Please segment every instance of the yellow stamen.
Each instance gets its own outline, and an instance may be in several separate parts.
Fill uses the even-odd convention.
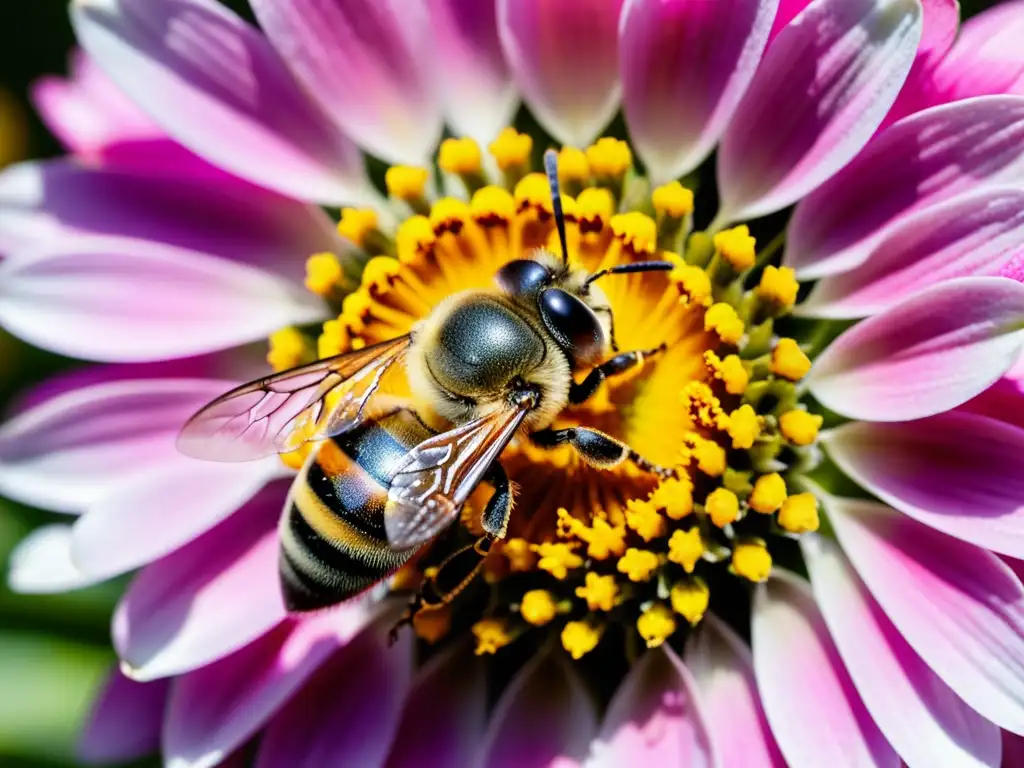
[[[627,575],[632,582],[642,582],[650,579],[659,566],[659,560],[657,555],[650,551],[633,548],[629,548],[620,559],[617,565],[617,571]]]
[[[514,195],[517,210],[522,210],[527,207],[537,207],[551,213],[550,193],[546,176],[540,173],[530,173],[523,177],[515,186]]]
[[[614,210],[614,200],[607,189],[600,187],[591,187],[580,192],[576,202],[576,216],[580,223],[581,234],[587,234],[601,231],[611,220]]]
[[[613,216],[611,220],[611,226],[614,235],[622,240],[625,246],[638,254],[650,254],[654,252],[657,242],[657,228],[653,219],[642,213],[635,211]]]
[[[717,527],[722,528],[736,521],[739,517],[739,500],[735,493],[725,488],[717,488],[709,494],[705,502],[705,508],[712,521]]]
[[[614,575],[599,575],[590,571],[585,578],[585,585],[576,588],[575,595],[587,601],[588,609],[592,611],[611,611],[618,595],[618,590]]]
[[[709,605],[710,591],[706,583],[701,578],[694,578],[689,580],[677,582],[670,591],[670,599],[674,611],[682,616],[693,626],[701,621]]]
[[[757,478],[748,502],[749,506],[757,512],[765,514],[771,514],[780,508],[787,497],[786,483],[778,473],[771,473]]]
[[[497,138],[488,145],[488,150],[495,159],[499,168],[503,171],[523,167],[528,163],[533,146],[533,140],[531,136],[517,132],[513,127],[506,127],[499,134]]]
[[[317,341],[317,356],[321,359],[334,356],[348,350],[349,346],[348,335],[343,324],[338,320],[331,320],[324,323],[322,332]]]
[[[295,328],[289,327],[273,333],[269,338],[269,349],[266,360],[275,371],[283,371],[311,361],[312,357],[311,352],[305,336]]]
[[[540,556],[537,567],[548,572],[557,579],[562,580],[566,578],[569,569],[577,568],[583,565],[583,558],[575,554],[573,550],[575,545],[563,543],[543,543],[538,545],[532,545],[531,550]]]
[[[472,627],[472,631],[476,639],[475,655],[493,654],[510,643],[514,638],[509,632],[507,623],[504,619],[488,618],[476,622]]]
[[[762,430],[763,420],[750,405],[744,405],[729,414],[728,434],[732,439],[732,448],[745,450],[751,448]]]
[[[319,296],[328,296],[337,288],[343,277],[343,269],[336,255],[332,253],[326,252],[312,255],[307,259],[305,285],[308,290]]]
[[[680,218],[690,215],[694,210],[694,195],[692,190],[686,188],[676,181],[656,187],[652,194],[652,203],[657,213],[675,218]]]
[[[724,449],[715,442],[703,438],[698,435],[693,434],[687,437],[687,442],[699,469],[704,473],[712,477],[717,477],[723,474],[727,466],[727,459]]]
[[[402,222],[396,234],[396,244],[399,260],[404,264],[418,263],[433,245],[436,239],[433,227],[427,217],[420,215],[415,215]]]
[[[709,429],[725,429],[728,424],[728,418],[721,407],[720,402],[706,382],[692,381],[684,385],[681,399],[683,406],[691,416],[695,423]]]
[[[668,276],[677,286],[682,295],[680,301],[683,305],[691,304],[698,306],[710,306],[712,299],[712,287],[710,279],[705,271],[697,266],[682,264],[671,271]]]
[[[723,259],[731,265],[736,271],[743,271],[753,266],[756,259],[756,241],[749,233],[749,229],[745,224],[734,228],[720,232],[714,236],[714,246]]]
[[[682,479],[673,477],[662,481],[649,497],[650,502],[658,509],[662,509],[667,517],[673,520],[679,520],[690,514],[693,509],[692,484],[688,478]]]
[[[792,533],[799,534],[816,531],[819,526],[819,518],[816,499],[812,493],[801,493],[788,497],[782,505],[777,518],[780,527]]]
[[[712,370],[715,377],[723,382],[727,393],[734,395],[742,395],[749,383],[749,374],[742,361],[737,355],[729,355],[722,359],[712,351],[706,351],[705,356],[705,361]]]
[[[604,560],[611,556],[620,557],[625,550],[625,531],[623,527],[610,525],[606,520],[599,518],[594,518],[591,527],[573,517],[564,508],[560,508],[557,513],[559,526],[567,536],[573,536],[588,545],[587,552],[589,557],[599,560]]]
[[[737,345],[742,337],[744,330],[744,324],[733,307],[728,304],[720,302],[715,304],[708,309],[705,315],[704,327],[706,331],[715,331],[724,343],[732,345]]]
[[[769,576],[772,565],[772,559],[763,540],[757,539],[750,539],[736,544],[732,556],[732,569],[737,575],[756,583],[765,581]]]
[[[386,256],[378,256],[371,259],[365,266],[362,278],[363,286],[379,295],[387,291],[391,283],[401,271],[401,265],[397,259]]]
[[[660,515],[654,505],[648,501],[632,499],[627,502],[626,520],[629,525],[646,543],[665,534],[666,527],[665,518]]]
[[[520,607],[520,613],[527,622],[535,626],[542,626],[548,624],[558,613],[557,605],[551,593],[545,590],[531,590],[524,594]]]
[[[451,626],[452,611],[448,604],[424,606],[415,613],[412,619],[412,624],[415,634],[429,644],[435,644],[449,633]]]
[[[669,541],[669,560],[682,566],[687,573],[692,573],[697,563],[704,554],[705,549],[699,528],[695,527],[687,531],[677,530],[673,533]]]
[[[808,373],[812,365],[810,360],[799,346],[796,341],[790,338],[781,338],[773,349],[771,359],[771,369],[773,373],[793,381],[798,381]]]
[[[565,146],[559,151],[558,158],[559,179],[564,183],[584,183],[589,179],[591,171],[586,153],[574,147]]]
[[[386,171],[385,178],[386,187],[390,196],[396,199],[410,202],[422,200],[429,177],[429,171],[424,168],[409,166],[392,166]]]
[[[760,298],[774,303],[779,306],[787,309],[793,306],[797,297],[799,287],[793,268],[783,267],[778,268],[770,265],[765,268],[757,288],[757,294]]]
[[[438,200],[431,208],[429,220],[434,229],[435,235],[440,236],[446,232],[459,233],[470,214],[470,208],[464,201],[449,197]]]
[[[823,416],[812,414],[802,410],[793,410],[782,414],[779,420],[780,429],[784,437],[794,445],[805,446],[812,444],[816,439],[820,428],[823,422]]]
[[[648,648],[654,648],[663,644],[676,630],[676,623],[672,611],[665,605],[661,603],[654,603],[641,614],[637,621],[637,628],[639,633],[644,640]]]
[[[627,142],[608,137],[600,139],[594,144],[586,149],[586,156],[592,174],[599,177],[620,178],[632,166],[632,154]]]
[[[378,221],[377,213],[372,209],[343,208],[341,212],[341,219],[337,226],[338,233],[356,245],[362,247],[366,241],[368,235],[376,229]]]
[[[515,202],[511,194],[503,188],[494,186],[487,186],[477,191],[473,196],[470,206],[471,214],[476,221],[483,225],[511,222],[515,215]]]
[[[561,634],[561,640],[563,647],[574,660],[578,660],[594,649],[600,640],[604,627],[595,626],[585,621],[569,621],[565,626]]]
[[[521,538],[512,538],[505,541],[502,551],[509,562],[510,569],[514,572],[525,572],[533,570],[537,562],[537,558],[528,541]]]
[[[468,137],[461,138],[450,138],[443,141],[439,149],[438,164],[441,169],[447,172],[459,175],[467,175],[478,174],[481,169],[482,156],[479,145],[472,139]]]

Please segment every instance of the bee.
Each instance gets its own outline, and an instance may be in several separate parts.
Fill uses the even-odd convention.
[[[482,481],[495,489],[480,519],[487,541],[474,548],[482,558],[492,540],[504,537],[514,501],[509,479],[499,460],[504,448],[519,434],[542,448],[570,444],[588,464],[608,469],[628,460],[649,473],[668,474],[614,437],[587,427],[552,428],[554,420],[567,405],[582,403],[596,392],[606,378],[642,364],[645,357],[663,349],[617,353],[611,306],[596,281],[608,275],[673,269],[672,262],[641,261],[596,272],[570,267],[557,173],[557,156],[550,150],[544,158],[563,257],[542,249],[502,266],[491,290],[467,290],[446,298],[405,336],[263,378],[227,393],[200,410],[184,427],[177,443],[184,454],[209,460],[242,461],[294,450],[308,440],[319,441],[292,485],[280,523],[280,576],[286,607],[295,612],[315,610],[345,601],[388,577],[458,519],[463,504]],[[378,393],[383,375],[402,360],[413,399],[399,402]],[[437,416],[447,429],[436,430]],[[590,369],[580,381],[576,373]]]

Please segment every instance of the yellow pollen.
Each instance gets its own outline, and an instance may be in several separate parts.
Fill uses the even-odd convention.
[[[592,611],[600,610],[607,612],[613,609],[618,593],[615,577],[611,575],[599,575],[592,572],[586,573],[585,585],[576,588],[575,595],[587,601],[588,609]]]
[[[601,187],[592,187],[582,190],[576,200],[577,217],[581,223],[581,230],[599,231],[610,221],[614,211],[614,200],[609,191]]]
[[[531,544],[527,540],[520,538],[513,538],[506,540],[502,549],[503,553],[509,562],[510,569],[514,572],[525,572],[533,570],[537,561],[537,557],[531,548]]]
[[[744,324],[733,307],[726,303],[721,302],[715,304],[708,309],[705,315],[704,326],[706,331],[715,331],[724,343],[732,345],[737,345],[742,337],[744,330]]]
[[[732,556],[732,569],[736,575],[756,583],[766,581],[771,571],[772,559],[763,540],[757,539],[750,539],[736,544]]]
[[[784,437],[794,445],[805,446],[812,444],[817,437],[820,428],[823,422],[823,416],[812,414],[802,410],[793,410],[782,414],[779,420],[780,429]]]
[[[656,188],[652,194],[652,203],[657,213],[676,218],[681,218],[690,214],[694,211],[694,195],[692,190],[682,186],[677,180]]]
[[[397,259],[386,256],[376,256],[366,263],[362,277],[363,286],[378,293],[386,292],[390,286],[391,282],[400,272],[401,266]]]
[[[676,623],[672,611],[665,605],[661,603],[654,603],[641,614],[637,621],[637,629],[648,648],[654,648],[663,644],[676,630]]]
[[[476,622],[472,627],[472,632],[476,639],[475,655],[493,654],[498,650],[508,645],[515,638],[508,632],[507,622],[503,619],[488,618]]]
[[[690,514],[693,509],[692,484],[688,478],[682,479],[673,477],[662,481],[649,497],[650,502],[658,509],[662,509],[667,517],[673,520],[679,520]]]
[[[450,631],[452,614],[450,606],[446,604],[434,606],[425,606],[416,612],[412,620],[413,629],[416,635],[430,644],[434,644],[445,637]]]
[[[712,287],[710,279],[705,270],[695,266],[683,264],[672,270],[669,274],[669,278],[676,284],[682,295],[680,302],[684,304],[691,304],[699,306],[709,306],[712,301]]]
[[[613,234],[622,240],[625,246],[631,249],[638,254],[649,254],[654,252],[657,241],[657,226],[653,219],[646,215],[637,211],[633,211],[611,217],[611,224]]]
[[[657,555],[650,551],[633,548],[628,548],[617,564],[617,570],[626,575],[632,582],[643,582],[650,579],[659,566],[659,560]]]
[[[520,612],[525,621],[535,626],[542,626],[547,624],[558,614],[557,606],[550,592],[543,590],[530,590],[523,596],[520,607]]]
[[[388,193],[391,197],[408,202],[422,199],[429,177],[429,171],[425,168],[398,165],[387,168],[385,176],[385,182]]]
[[[749,374],[741,359],[736,354],[728,355],[723,359],[711,351],[706,351],[705,360],[715,377],[723,382],[727,393],[733,395],[743,395],[749,383]]]
[[[724,429],[727,425],[728,419],[721,407],[720,402],[706,383],[698,381],[691,381],[684,386],[681,398],[684,407],[696,423],[709,429],[720,428]]]
[[[475,220],[484,225],[502,222],[507,223],[513,219],[515,214],[515,202],[511,194],[505,189],[495,186],[487,186],[474,193],[470,206],[471,214]]]
[[[729,414],[728,434],[732,439],[732,448],[745,450],[751,448],[762,430],[763,420],[750,405],[744,405]]]
[[[285,466],[296,471],[300,471],[308,457],[308,451],[304,445],[298,449],[287,453],[283,453],[278,456]]]
[[[753,266],[756,260],[756,240],[749,234],[749,229],[745,224],[719,233],[714,236],[714,245],[719,254],[737,271],[743,271]]]
[[[816,499],[812,493],[800,493],[787,498],[782,505],[777,518],[780,527],[794,534],[801,534],[816,531],[819,526],[819,518]]]
[[[540,173],[530,173],[523,177],[516,185],[513,192],[517,210],[521,210],[525,207],[539,207],[546,211],[551,212],[550,193],[546,176]]]
[[[584,621],[569,621],[564,627],[561,634],[561,640],[563,647],[574,660],[578,660],[594,649],[600,640],[604,629]]]
[[[780,338],[773,350],[771,358],[771,371],[777,375],[793,381],[798,381],[808,373],[811,367],[811,361],[799,346],[796,341],[790,338]]]
[[[516,167],[525,166],[529,159],[533,146],[533,140],[531,136],[517,132],[514,128],[506,127],[499,134],[497,138],[488,145],[488,150],[495,159],[499,168],[503,171]]]
[[[421,258],[434,244],[436,237],[429,219],[421,215],[416,215],[408,218],[401,223],[396,234],[396,243],[399,260],[403,263],[410,264],[418,262]]]
[[[480,172],[482,159],[480,147],[474,140],[468,137],[461,138],[450,138],[443,141],[439,149],[438,164],[441,169],[447,172],[460,175],[476,174]]]
[[[559,151],[558,160],[559,178],[563,183],[574,182],[586,182],[589,178],[591,170],[586,153],[579,149],[566,146]]]
[[[694,578],[689,580],[676,583],[670,591],[670,598],[673,610],[685,618],[692,626],[701,621],[709,605],[710,591],[706,583],[701,578]]]
[[[440,236],[444,231],[452,231],[457,233],[468,217],[470,211],[469,207],[464,201],[449,197],[438,200],[431,208],[429,219],[436,235]]]
[[[269,338],[269,349],[266,360],[275,371],[284,371],[308,361],[310,357],[310,351],[305,338],[296,328],[288,327],[273,333]]]
[[[308,290],[319,296],[329,296],[343,278],[342,266],[334,253],[325,252],[312,255],[307,259],[305,285]]]
[[[692,573],[697,563],[705,552],[702,536],[698,527],[694,527],[687,531],[675,530],[669,540],[669,550],[668,559],[684,568],[687,573]]]
[[[699,469],[704,473],[712,477],[717,477],[723,474],[727,466],[726,454],[723,448],[716,443],[691,433],[687,438],[687,442]]]
[[[348,349],[348,338],[344,325],[338,320],[329,320],[324,323],[322,332],[317,341],[317,355],[319,359],[335,356]]]
[[[366,291],[357,291],[346,296],[342,304],[342,314],[340,319],[350,333],[359,334],[365,329],[365,321],[373,302]]]
[[[626,519],[629,526],[646,542],[664,535],[666,528],[666,523],[665,519],[650,502],[631,498],[627,503]]]
[[[589,527],[581,521],[573,517],[563,507],[557,511],[559,527],[567,535],[572,536],[588,544],[587,553],[589,557],[599,560],[604,560],[611,556],[620,557],[625,550],[625,530],[620,526],[612,526],[605,519],[595,518]]]
[[[787,497],[786,483],[778,473],[759,476],[754,484],[752,492],[748,501],[749,506],[757,512],[765,514],[771,514],[780,508]]]
[[[632,154],[627,142],[608,137],[600,139],[594,144],[586,149],[586,157],[593,175],[601,177],[608,177],[617,178],[623,176],[632,165]]]
[[[770,265],[765,268],[756,291],[759,297],[788,309],[794,305],[798,294],[799,287],[793,268],[783,267],[778,268]]]
[[[584,559],[574,553],[574,546],[566,543],[543,543],[538,545],[532,545],[531,549],[540,556],[537,567],[548,572],[557,579],[562,580],[566,578],[568,570],[580,567]]]
[[[739,500],[735,493],[725,488],[718,488],[711,492],[705,501],[705,508],[712,521],[717,527],[722,528],[736,521],[739,517]]]
[[[362,247],[367,237],[377,226],[378,221],[377,214],[373,209],[342,208],[341,219],[337,226],[338,233],[356,245]]]

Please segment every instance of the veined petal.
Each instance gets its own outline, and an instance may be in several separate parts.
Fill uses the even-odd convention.
[[[1009,567],[989,552],[942,534],[889,508],[869,501],[826,497],[822,500],[844,551],[878,603],[913,649],[955,693],[985,718],[1007,729],[1024,735],[1024,588]]]
[[[173,138],[211,162],[239,176],[298,199],[329,203],[351,202],[366,198],[368,186],[357,147],[332,126],[320,109],[310,101],[262,35],[214,0],[74,0],[70,12],[79,42],[102,70]]]
[[[917,421],[885,424],[853,422],[821,435],[830,456],[849,477],[878,497],[918,521],[954,537],[1003,554],[1024,559],[1024,430],[983,416],[960,412],[948,412]]]
[[[44,594],[57,593],[81,588],[92,585],[101,580],[81,573],[74,565],[71,558],[71,526],[62,524],[52,524],[37,529],[20,541],[11,554],[7,582],[13,592],[24,594]]]
[[[388,646],[386,629],[371,626],[319,670],[306,686],[271,721],[261,741],[256,768],[320,768],[324,766],[382,766],[397,728],[412,675],[412,641],[408,632],[402,634],[393,648]]]
[[[0,322],[11,332],[36,345],[71,356],[111,362],[133,362],[191,356],[260,339],[284,326],[312,322],[322,318],[325,311],[321,301],[288,281],[257,268],[192,251],[129,239],[87,238],[80,241],[59,241],[0,265]]]
[[[772,735],[757,692],[750,648],[725,624],[714,616],[706,616],[698,629],[687,643],[684,659],[693,676],[712,740],[719,755],[721,768],[784,768],[785,763]]]
[[[175,453],[174,439],[181,426],[200,406],[232,386],[226,381],[194,379],[158,379],[152,380],[107,382],[62,393],[28,409],[0,426],[0,492],[19,501],[63,512],[82,512],[122,479],[126,465],[139,472],[158,468]]]
[[[111,673],[103,689],[94,702],[87,722],[77,747],[78,756],[87,763],[101,765],[117,764],[134,760],[157,752],[159,748],[161,728],[169,690],[169,681],[157,681],[150,683],[140,683],[127,678],[116,669]]]
[[[1024,345],[1024,284],[1002,277],[974,277],[948,281],[920,292],[887,311],[863,321],[841,335],[819,356],[806,380],[811,393],[828,408],[851,418],[873,421],[905,421],[932,415],[958,406],[988,388],[1016,362]]]
[[[791,766],[828,766],[832,765],[899,766],[899,759],[872,720],[857,692],[829,634],[805,580],[775,568],[770,579],[755,591],[752,622],[752,642],[755,674],[766,716],[783,755]]]
[[[620,27],[620,70],[623,87],[623,104],[632,142],[648,169],[652,182],[661,183],[694,170],[712,151],[759,65],[779,0],[724,0],[712,3],[692,0],[625,0]]]
[[[952,278],[975,275],[998,275],[1010,260],[1024,253],[1024,190],[1011,187],[997,187],[968,193],[901,218],[888,231],[863,264],[848,272],[824,277],[798,309],[799,314],[816,317],[841,318],[863,317],[885,310],[920,290]]]
[[[332,654],[337,653],[371,621],[381,604],[356,601],[300,619],[289,619],[262,637],[227,657],[179,677],[172,688],[163,734],[163,749],[168,768],[213,768],[251,737],[292,697]]]
[[[546,130],[563,143],[583,147],[592,142],[612,118],[618,105],[620,90],[618,78],[618,24],[623,0],[565,0],[555,3],[544,0],[497,0],[499,33],[503,48],[520,92],[536,118]]]
[[[998,768],[1000,759],[1000,730],[971,709],[922,661],[872,598],[836,543],[826,538],[813,535],[800,540],[816,600],[847,669],[874,721],[905,762],[911,766],[947,766],[951,768]]]
[[[423,3],[400,0],[294,0],[284,3],[274,0],[251,0],[251,5],[262,27],[291,70],[336,124],[368,151],[391,162],[418,165],[427,164],[441,134],[442,118],[436,78],[430,68],[433,42]],[[446,82],[445,89],[455,85]]]
[[[852,159],[870,139],[891,106],[910,69],[922,33],[921,7],[918,0],[816,0],[778,34],[735,112],[722,139],[717,167],[722,200],[718,222],[759,217],[786,207],[826,181]]]
[[[713,747],[710,734],[697,697],[696,687],[690,673],[670,648],[663,646],[646,652],[633,666],[610,703],[599,735],[593,747],[593,756],[587,763],[588,768],[615,767],[638,761],[654,766],[687,766],[693,768],[711,768],[720,764]]]
[[[550,652],[536,657],[521,669],[505,690],[494,709],[480,755],[479,764],[494,768],[521,768],[525,766],[554,766],[568,768],[582,764],[598,726],[596,707],[573,668],[563,659]]]
[[[215,528],[142,571],[132,583],[117,607],[113,622],[113,641],[127,673],[136,680],[151,680],[192,670],[221,658],[261,636],[285,619],[286,613],[280,589],[278,571],[279,543],[275,527],[286,496],[281,488],[277,494],[264,493]]]
[[[444,86],[441,91],[447,119],[457,134],[471,136],[483,145],[495,138],[502,128],[512,121],[518,102],[518,96],[502,51],[497,28],[497,11],[495,3],[475,0],[427,0],[434,40],[432,44],[437,70],[435,75]]]
[[[795,269],[800,279],[811,279],[851,269],[865,261],[900,218],[964,192],[1002,184],[1017,185],[1024,179],[1024,98],[1013,96],[987,96],[933,108],[907,118],[880,133],[853,162],[796,206],[788,231],[784,262]]]

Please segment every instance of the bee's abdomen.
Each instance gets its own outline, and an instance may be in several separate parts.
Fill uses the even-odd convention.
[[[401,411],[321,444],[315,456],[296,480],[280,525],[282,586],[287,607],[294,611],[314,610],[339,603],[364,591],[402,566],[413,552],[394,552],[387,543],[383,518],[391,478],[409,450],[431,434],[413,414]]]

